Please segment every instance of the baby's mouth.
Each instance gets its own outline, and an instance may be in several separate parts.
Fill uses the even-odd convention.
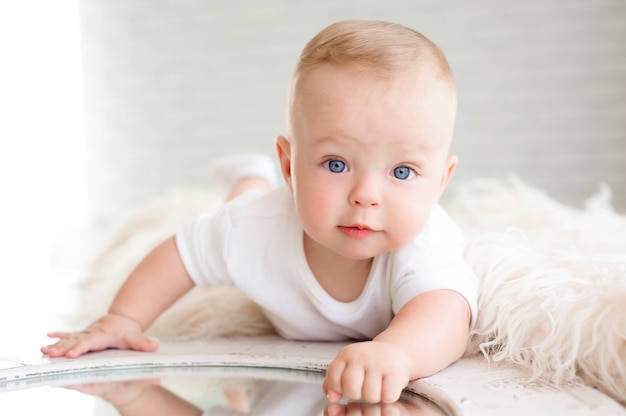
[[[350,238],[357,239],[363,239],[368,237],[375,233],[376,231],[365,225],[357,224],[346,226],[338,226],[339,230],[343,233]]]

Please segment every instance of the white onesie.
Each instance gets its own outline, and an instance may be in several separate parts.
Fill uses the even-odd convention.
[[[296,212],[292,194],[285,185],[263,195],[256,192],[249,192],[225,204],[217,213],[201,215],[181,228],[176,235],[176,241],[183,263],[194,282],[199,286],[218,285],[234,285],[262,309],[279,334],[288,339],[316,341],[333,341],[353,339],[372,339],[386,328],[395,314],[411,299],[421,293],[438,289],[448,289],[458,292],[466,298],[471,309],[473,325],[476,317],[478,283],[476,277],[463,258],[464,239],[460,230],[438,205],[434,207],[422,232],[411,244],[397,251],[380,254],[374,258],[365,289],[355,301],[341,302],[331,297],[319,284],[308,266],[303,249],[303,230]]]

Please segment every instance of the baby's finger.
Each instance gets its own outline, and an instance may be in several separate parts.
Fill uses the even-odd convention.
[[[90,351],[99,351],[104,350],[112,346],[110,336],[105,333],[97,331],[91,331],[71,335],[67,340],[63,340],[59,342],[67,342],[71,347],[66,350],[65,356],[68,358],[76,358]]]
[[[56,345],[57,344],[51,344],[53,345],[44,346],[40,348],[41,353],[45,355],[47,355],[53,358],[56,357],[62,356],[66,353],[65,352],[59,349]]]
[[[363,403],[355,402],[350,402],[345,405],[337,404],[332,404],[327,407],[327,416],[381,416],[381,408],[377,405],[371,405]]]
[[[346,416],[381,416],[382,410],[380,404],[372,404],[352,402],[347,404]]]
[[[336,359],[331,362],[328,368],[326,373],[326,377],[323,386],[329,400],[329,401],[334,402],[338,401],[341,397],[343,392],[341,382],[344,369],[346,365],[345,361]]]
[[[360,400],[362,397],[362,392],[365,375],[365,371],[362,366],[353,364],[346,367],[343,372],[341,379],[341,391],[343,395],[353,400]]]
[[[345,408],[344,406],[337,403],[332,403],[326,407],[324,412],[324,416],[344,416],[345,414]]]
[[[93,351],[98,351],[106,349],[108,346],[95,342],[90,341],[92,340],[80,340],[74,344],[71,348],[66,351],[65,356],[68,358],[76,358],[88,352]]]
[[[133,350],[139,351],[150,352],[156,351],[159,347],[159,341],[155,338],[151,338],[147,337],[140,333],[134,333],[126,336],[125,335],[124,342],[126,345],[120,347],[125,348],[129,348]]]
[[[343,405],[337,403],[333,403],[326,407],[324,414],[324,416],[346,416],[346,407]]]
[[[327,395],[328,400],[332,403],[337,403],[342,397],[342,393],[332,390],[328,390]]]
[[[381,401],[382,387],[382,375],[369,372],[371,373],[366,373],[365,378],[363,382],[362,393],[362,397],[365,402],[370,403],[377,403]]]
[[[64,356],[67,352],[69,350],[75,346],[76,340],[72,337],[68,335],[67,337],[64,337],[55,343],[43,347],[39,350],[44,354],[48,355],[51,357],[57,357]]]
[[[389,404],[383,404],[382,407],[382,415],[385,416],[401,416],[402,414],[406,414],[402,405],[398,403],[393,403]]]
[[[327,397],[329,401],[329,402],[334,403],[338,402],[341,398],[342,394],[328,387],[328,381],[329,380],[325,379],[322,384],[322,388]]]
[[[382,380],[381,397],[381,401],[385,403],[392,403],[398,401],[405,386],[398,378],[391,377],[387,377]]]
[[[68,337],[72,335],[74,333],[68,332],[48,332],[47,335],[50,338],[56,338],[63,339]]]

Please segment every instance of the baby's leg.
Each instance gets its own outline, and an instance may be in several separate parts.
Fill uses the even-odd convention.
[[[232,185],[230,187],[227,193],[226,198],[227,201],[232,199],[248,191],[253,190],[258,190],[264,193],[271,189],[270,184],[264,179],[260,177],[248,176],[250,177],[245,177],[239,180]]]
[[[278,180],[275,165],[269,157],[263,154],[242,154],[220,158],[213,165],[213,171],[215,175],[222,183],[228,187],[226,200],[230,200],[250,190],[257,190],[265,192],[277,186]]]

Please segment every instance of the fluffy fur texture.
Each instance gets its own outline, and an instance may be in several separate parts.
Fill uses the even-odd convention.
[[[583,382],[626,404],[626,217],[614,212],[610,204],[610,191],[604,186],[581,210],[564,206],[513,177],[505,181],[479,180],[461,186],[457,195],[445,208],[468,234],[467,259],[480,278],[479,317],[468,344],[467,355],[483,353],[490,361],[507,363],[529,369],[534,379],[559,385]],[[173,193],[145,207],[128,218],[94,262],[90,275],[83,285],[83,303],[77,324],[84,325],[104,313],[123,280],[149,250],[172,233],[185,221],[202,211],[217,208],[222,196],[208,192]],[[250,335],[272,333],[273,329],[257,308],[234,288],[216,287],[205,289],[195,288],[155,322],[147,332],[160,338],[181,340],[245,334]]]
[[[543,193],[524,184],[517,179],[511,178],[506,182],[483,180],[467,184],[447,210],[468,234],[469,240],[466,256],[481,280],[478,322],[471,334],[467,354],[482,352],[489,360],[515,364],[530,370],[534,378],[560,385],[581,382],[597,388],[626,405],[626,217],[616,214],[610,206],[610,190],[606,187],[587,201],[585,209],[580,210],[560,205]]]

